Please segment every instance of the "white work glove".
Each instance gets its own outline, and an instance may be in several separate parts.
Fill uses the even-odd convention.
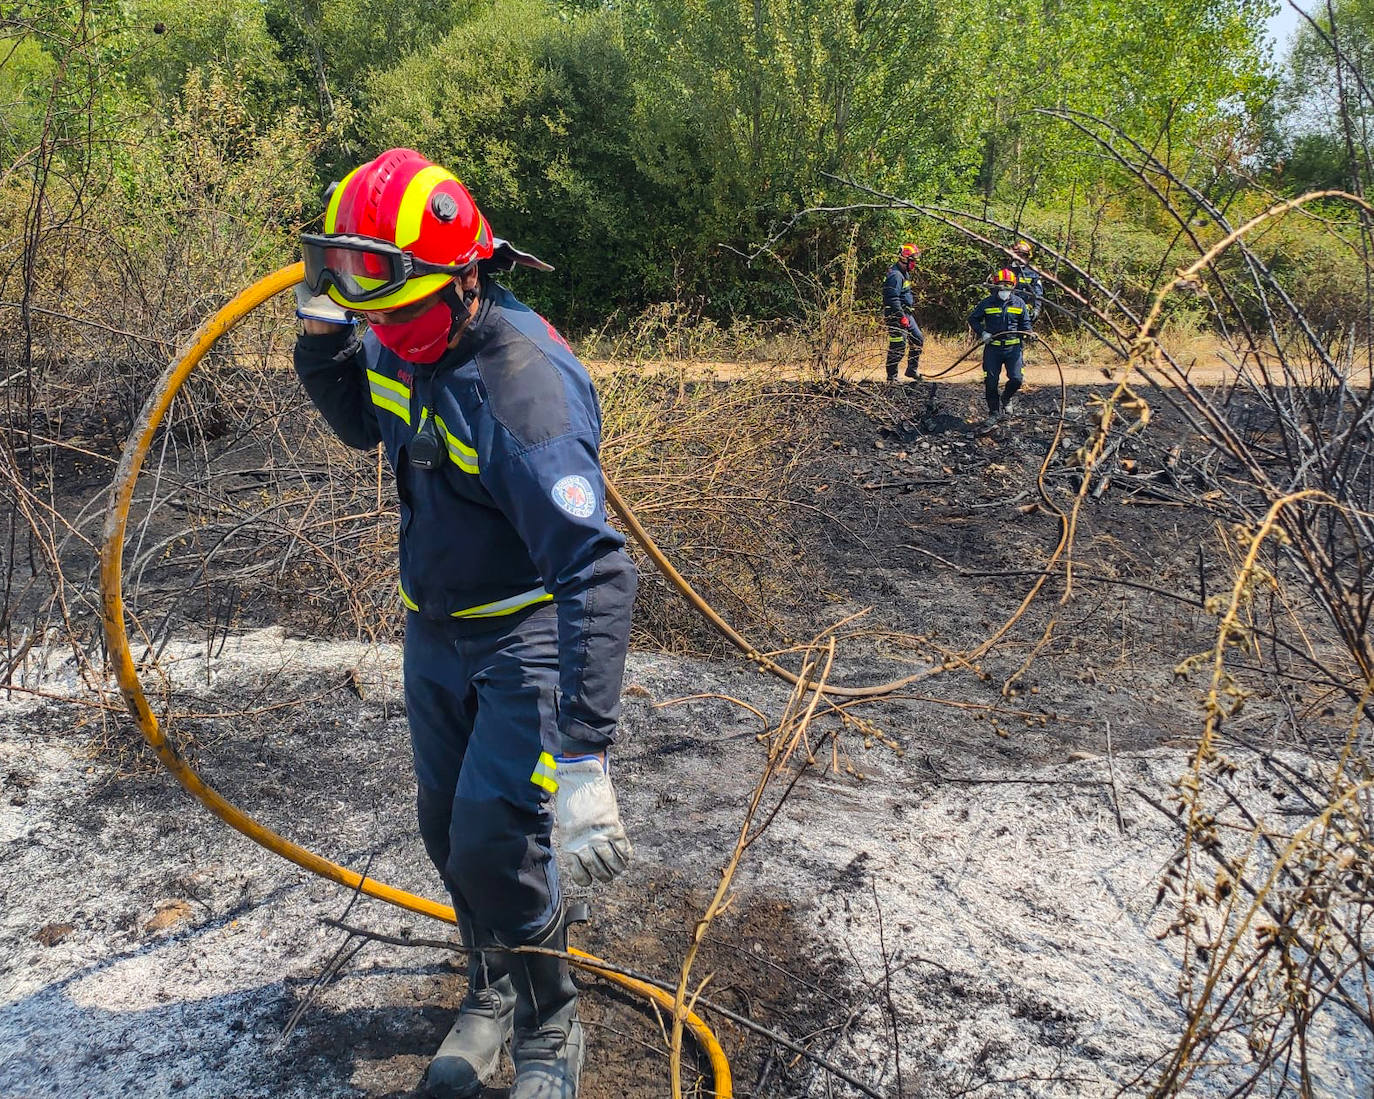
[[[294,292],[297,304],[296,317],[303,319],[314,320],[337,325],[351,325],[352,321],[347,312],[337,303],[326,294],[312,295],[304,282],[295,284]]]
[[[980,342],[985,344],[989,342],[992,338],[991,333],[985,331],[980,334]]]
[[[621,821],[615,792],[606,769],[601,760],[594,756],[576,756],[568,759],[556,757],[556,814],[562,838],[561,846],[570,863],[569,867],[574,883],[588,886],[593,879],[607,883],[626,868],[633,852]]]

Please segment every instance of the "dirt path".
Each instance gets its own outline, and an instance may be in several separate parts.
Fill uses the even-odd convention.
[[[803,379],[816,372],[808,361],[765,361],[753,362],[665,359],[644,363],[645,368],[657,372],[728,381],[767,372],[786,379]],[[922,376],[942,382],[981,384],[981,355],[963,341],[928,339],[921,363]],[[1213,387],[1231,382],[1236,376],[1235,367],[1217,356],[1214,341],[1202,340],[1170,350],[1184,364],[1191,382],[1202,387]],[[1103,353],[1096,353],[1092,361],[1085,361],[1078,352],[1056,347],[1068,386],[1101,386],[1115,380],[1115,363]],[[1026,353],[1025,379],[1029,386],[1058,385],[1059,375],[1049,351],[1044,346],[1032,346]],[[878,346],[871,353],[858,356],[856,363],[843,371],[847,378],[880,381],[885,377],[884,353]],[[594,374],[624,363],[589,359],[588,364]],[[1148,384],[1139,371],[1131,371],[1132,384]],[[1260,381],[1258,369],[1250,368],[1251,375]]]

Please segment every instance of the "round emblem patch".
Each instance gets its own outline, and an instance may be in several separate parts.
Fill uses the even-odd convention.
[[[594,512],[596,505],[596,498],[590,483],[586,478],[579,475],[568,475],[557,481],[552,487],[551,494],[554,501],[560,508],[579,518],[589,517]]]

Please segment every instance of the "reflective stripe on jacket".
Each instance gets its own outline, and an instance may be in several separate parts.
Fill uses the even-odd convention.
[[[1035,268],[1026,263],[1012,264],[1011,269],[1017,276],[1017,292],[1030,305],[1032,318],[1037,317],[1043,305],[1044,291],[1043,277]]]
[[[1014,292],[1005,303],[994,293],[985,298],[973,309],[968,318],[968,322],[975,336],[981,337],[984,332],[991,334],[995,338],[1005,333],[1027,332],[1031,331],[1031,319],[1025,301]],[[1020,336],[1014,336],[999,342],[999,346],[1008,343],[1019,342]]]
[[[883,283],[882,296],[884,318],[890,321],[899,321],[907,313],[914,311],[914,297],[909,280],[900,265],[894,263],[889,269]]]

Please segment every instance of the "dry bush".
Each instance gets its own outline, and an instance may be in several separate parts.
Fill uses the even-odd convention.
[[[152,652],[171,635],[203,629],[211,642],[218,632],[251,624],[283,623],[296,630],[380,639],[398,636],[400,621],[395,584],[395,506],[391,475],[378,453],[358,454],[334,440],[301,393],[292,373],[273,351],[284,337],[265,328],[256,364],[241,357],[233,367],[233,387],[254,398],[228,408],[213,437],[167,429],[154,448],[130,515],[124,582],[129,604],[139,610]],[[726,386],[654,376],[627,367],[604,376],[599,383],[605,418],[604,450],[608,474],[687,576],[745,626],[766,628],[777,623],[781,609],[803,604],[806,572],[790,516],[794,474],[809,447],[797,406],[808,398],[771,389],[762,374]],[[714,640],[650,565],[644,565],[636,624],[639,642],[674,651],[714,647]]]
[[[63,369],[63,383],[99,397],[131,422],[172,351],[185,344],[207,316],[251,282],[281,265],[293,252],[307,206],[316,206],[311,165],[314,141],[304,117],[293,111],[265,124],[253,118],[245,104],[247,92],[233,72],[214,68],[192,71],[172,117],[118,164],[104,199],[82,219],[77,240],[63,246],[65,311],[87,318],[119,317],[118,331],[91,325],[79,334],[69,326],[64,334],[83,350]],[[189,403],[180,412],[214,416],[219,406],[242,404],[251,395],[233,391],[234,372],[203,370],[183,390]],[[214,354],[221,364],[239,353],[258,358],[265,333],[260,320],[223,341]]]
[[[603,453],[608,475],[649,531],[686,578],[741,629],[785,633],[784,613],[807,605],[808,572],[798,531],[795,477],[815,441],[806,428],[807,410],[816,398],[770,381],[764,368],[726,384],[689,380],[685,372],[649,374],[626,364],[598,379],[604,414]],[[719,649],[720,641],[633,546],[642,573],[634,623],[639,643],[672,651]]]
[[[1374,395],[1367,366],[1311,321],[1294,297],[1297,290],[1249,244],[1258,229],[1296,214],[1308,200],[1280,202],[1243,225],[1235,225],[1201,193],[1114,129],[1098,123],[1095,134],[1146,186],[1181,198],[1163,204],[1185,235],[1197,208],[1217,227],[1208,241],[1193,237],[1195,259],[1160,290],[1147,315],[1134,314],[1120,302],[1094,315],[1131,363],[1160,384],[1159,397],[1177,404],[1198,434],[1201,472],[1183,495],[1193,507],[1216,516],[1230,533],[1229,570],[1206,608],[1218,617],[1214,645],[1178,663],[1177,674],[1205,676],[1202,727],[1190,766],[1162,807],[1179,822],[1183,841],[1160,890],[1176,897],[1177,913],[1169,928],[1181,948],[1180,997],[1187,1021],[1174,1048],[1148,1083],[1152,1095],[1180,1095],[1202,1074],[1224,1065],[1241,1073],[1233,1094],[1248,1094],[1284,1079],[1311,1095],[1315,1073],[1308,1059],[1308,1036],[1348,1024],[1374,1038],[1374,948],[1370,936],[1374,757],[1370,755],[1374,661],[1367,628],[1374,605]],[[1218,353],[1234,370],[1232,384],[1207,392],[1188,383],[1188,364],[1158,338],[1168,299],[1208,303]],[[1296,766],[1267,745],[1255,745],[1240,715],[1261,692],[1284,700],[1278,723],[1301,749],[1306,762]],[[1118,410],[1140,404],[1121,371],[1090,451],[1100,457]],[[1334,717],[1344,704],[1348,734],[1332,740],[1329,724],[1294,712],[1292,699],[1303,694],[1323,698]],[[1341,230],[1370,244],[1370,206],[1349,195]],[[1236,785],[1236,753],[1260,752],[1266,779],[1259,787]],[[1365,361],[1371,334],[1366,328],[1359,339]]]
[[[726,328],[704,314],[705,300],[664,302],[650,306],[628,321],[616,315],[578,342],[587,360],[637,366],[671,366],[717,363],[770,365],[784,368],[804,382],[833,386],[874,365],[885,354],[886,334],[877,311],[856,300],[859,252],[856,227],[852,228],[846,249],[815,274],[784,267],[781,274],[791,283],[798,316],[769,322],[738,317]]]
[[[238,74],[215,68],[191,71],[182,96],[168,120],[111,116],[104,90],[111,78],[97,24],[81,19],[59,27],[68,61],[52,78],[41,143],[7,168],[0,191],[0,224],[19,226],[23,247],[6,267],[0,297],[19,323],[0,327],[0,359],[16,367],[3,379],[4,446],[0,448],[0,484],[15,506],[3,509],[8,531],[0,621],[9,655],[0,679],[6,682],[38,644],[47,646],[56,629],[93,686],[83,646],[95,634],[94,552],[103,498],[96,488],[158,375],[204,319],[243,286],[280,263],[299,229],[313,140],[300,116],[291,112],[267,124],[252,119]],[[238,541],[245,540],[241,491],[224,494],[209,469],[213,454],[271,449],[272,413],[283,385],[295,386],[280,360],[287,334],[280,310],[257,317],[226,339],[178,397],[150,474],[158,495],[136,527],[145,546],[159,544],[163,524],[187,521],[211,561],[222,552],[216,531],[239,524]],[[59,34],[50,26],[15,25],[15,34]],[[207,567],[194,583],[211,586],[216,573]]]
[[[725,327],[700,312],[701,303],[691,304],[677,301],[653,304],[629,319],[613,313],[601,325],[578,340],[578,347],[585,360],[639,366],[673,366],[689,362],[771,363],[799,361],[807,356],[807,346],[799,325],[791,321],[764,322],[740,317]]]

